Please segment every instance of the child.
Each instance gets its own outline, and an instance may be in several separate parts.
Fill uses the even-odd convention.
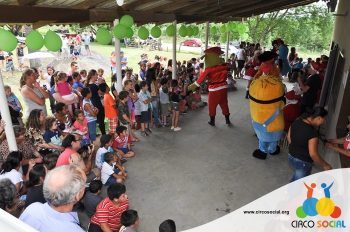
[[[104,70],[101,68],[100,68],[97,70],[98,78],[97,80],[98,84],[105,83],[105,80],[103,76],[104,74]]]
[[[44,139],[47,144],[54,144],[58,151],[63,150],[62,145],[62,140],[60,137],[60,132],[58,131],[58,127],[56,118],[52,117],[47,117],[45,120],[45,132],[43,136]]]
[[[136,229],[139,227],[140,221],[138,214],[136,210],[127,210],[123,212],[121,216],[121,224],[123,225],[119,231],[120,232],[136,232]]]
[[[15,69],[13,61],[12,52],[8,52],[8,53],[5,59],[6,59],[6,70],[7,72],[11,71],[11,77],[15,76],[14,75],[14,71]]]
[[[89,88],[83,88],[81,93],[84,99],[83,98],[83,103],[82,108],[83,106],[84,115],[88,123],[87,122],[89,133],[89,137],[92,143],[96,140],[96,123],[98,111],[99,110],[95,107],[94,107],[91,101],[92,94]]]
[[[171,83],[170,99],[172,107],[172,123],[171,130],[178,131],[182,130],[180,129],[182,128],[178,127],[179,113],[180,92],[178,86],[178,81],[176,80],[172,80]]]
[[[118,126],[116,130],[118,136],[115,139],[112,145],[113,149],[117,150],[121,155],[121,156],[125,158],[129,158],[135,156],[135,154],[131,149],[130,143],[128,142],[129,138],[127,132],[127,128],[124,126]]]
[[[149,128],[150,116],[151,104],[151,98],[146,81],[141,81],[140,85],[141,89],[140,93],[138,95],[140,103],[141,109],[141,135],[146,136],[150,135],[146,132],[152,133],[152,132]]]
[[[125,181],[127,174],[119,169],[116,165],[117,157],[112,153],[108,152],[104,154],[104,160],[101,171],[101,180],[104,185],[109,186],[113,184],[119,183],[123,183]]]
[[[87,76],[87,71],[84,69],[80,71],[81,81],[83,83],[85,83]]]
[[[141,104],[138,98],[134,103],[135,109],[135,118],[136,124],[135,128],[136,130],[140,129],[141,125],[140,127],[141,121]],[[139,84],[135,84],[135,87],[134,88],[137,95],[140,93],[141,89]]]
[[[118,115],[118,119],[120,123],[120,125],[124,125],[125,126],[128,128],[128,133],[130,133],[131,126],[132,122],[130,117],[130,113],[127,102],[128,102],[128,98],[129,94],[127,91],[121,91],[119,94]]]
[[[169,97],[167,84],[168,82],[167,78],[162,78],[160,82],[161,86],[159,90],[160,99],[160,103],[161,107],[160,106],[161,112],[161,123],[163,127],[166,127],[167,125],[167,117],[169,113]]]
[[[7,98],[8,105],[15,111],[21,114],[22,106],[20,102],[16,96],[11,90],[11,87],[7,85],[4,86],[6,96]],[[22,119],[23,118],[19,117],[17,119],[20,125],[23,125]]]
[[[104,199],[98,194],[100,194],[102,187],[103,183],[99,180],[92,180],[90,183],[88,190],[89,191],[86,191],[84,198],[84,207],[86,212],[90,219],[93,215],[94,215],[96,211],[96,206]]]
[[[81,146],[87,145],[90,144],[89,132],[88,127],[88,122],[86,119],[82,110],[77,109],[76,111],[75,109],[75,116],[76,120],[73,124],[73,128],[82,136]]]
[[[72,117],[73,115],[73,105],[74,104],[75,108],[78,108],[78,104],[79,100],[78,96],[72,92],[72,88],[67,82],[68,77],[67,77],[66,73],[62,72],[59,72],[57,76],[55,88],[55,91],[61,95],[64,100],[70,101],[74,100],[74,102],[73,104],[69,105],[68,106],[69,111],[71,115]]]
[[[106,135],[101,135],[100,140],[100,147],[97,151],[95,161],[95,165],[100,169],[101,169],[103,164],[104,158],[104,154],[108,152],[113,152],[113,150],[111,150],[112,142],[113,144],[113,139],[111,135],[105,134]]]
[[[92,216],[90,221],[89,232],[98,231],[103,231],[101,228],[103,225],[104,231],[119,231],[121,224],[121,214],[128,209],[129,205],[128,198],[126,191],[125,185],[121,184],[113,184],[108,187],[107,192],[108,197],[107,197],[97,205],[96,209],[96,213]]]
[[[170,219],[168,219],[164,221],[160,224],[159,228],[159,232],[176,232],[176,225],[174,221]]]
[[[104,95],[104,101],[105,117],[108,119],[109,123],[109,135],[110,133],[113,137],[114,136],[118,122],[117,108],[115,99],[114,99],[110,93],[110,89],[106,83],[102,83],[99,85],[99,89]]]

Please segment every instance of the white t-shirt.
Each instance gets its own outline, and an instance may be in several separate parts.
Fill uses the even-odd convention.
[[[95,163],[97,167],[101,169],[102,167],[103,162],[104,164],[103,155],[108,152],[108,149],[104,148],[106,147],[102,147],[98,149],[96,154]]]
[[[10,180],[15,186],[18,183],[23,182],[22,175],[20,172],[15,169],[13,169],[9,172],[7,172],[5,173],[0,175],[0,179],[4,179],[6,178],[10,179]]]
[[[142,115],[141,114],[141,104],[139,98],[135,103],[134,101],[135,110],[136,111],[134,111],[136,116]]]
[[[148,111],[149,107],[150,102],[149,104],[146,104],[143,102],[149,99],[151,99],[150,93],[148,91],[145,93],[141,91],[140,92],[138,95],[139,99],[138,101],[140,102],[140,109],[141,113],[143,111]]]
[[[114,165],[112,166],[107,163],[108,162],[103,162],[102,168],[101,171],[101,180],[103,184],[105,184],[110,176],[113,174],[114,174]]]
[[[244,49],[240,49],[242,48],[238,49],[236,56],[237,54],[237,60],[245,60],[244,51]]]

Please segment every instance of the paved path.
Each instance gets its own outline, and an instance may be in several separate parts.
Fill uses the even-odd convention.
[[[229,129],[224,123],[224,118],[218,110],[217,127],[213,128],[208,125],[207,107],[181,117],[180,126],[184,129],[180,132],[171,132],[169,128],[154,129],[154,133],[149,137],[145,138],[135,146],[137,156],[125,164],[130,175],[126,184],[131,207],[139,212],[141,219],[141,226],[139,231],[150,232],[158,231],[158,225],[164,220],[170,218],[176,221],[179,231],[200,225],[220,217],[287,183],[291,172],[288,167],[286,151],[282,152],[279,156],[271,157],[264,161],[255,159],[250,155],[257,145],[257,140],[251,127],[248,104],[248,100],[244,99],[245,89],[245,80],[238,80],[238,91],[229,93],[229,102],[231,113],[231,117],[234,127]]]

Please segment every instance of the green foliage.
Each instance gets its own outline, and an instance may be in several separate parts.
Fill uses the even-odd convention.
[[[334,19],[331,14],[327,12],[327,8],[319,4],[310,4],[312,5],[303,6],[287,10],[270,13],[252,17],[247,20],[249,31],[250,42],[260,43],[269,47],[271,46],[271,40],[278,38],[282,38],[285,42],[291,46],[298,47],[309,50],[315,50],[320,51],[329,49],[334,23]]]

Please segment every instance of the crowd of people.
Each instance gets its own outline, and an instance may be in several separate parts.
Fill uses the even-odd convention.
[[[104,69],[79,70],[78,61],[71,62],[68,72],[56,71],[54,67],[48,66],[45,74],[39,73],[37,69],[24,69],[20,82],[20,92],[23,98],[24,108],[8,85],[5,89],[18,148],[17,152],[10,152],[4,131],[3,121],[0,125],[0,207],[39,231],[82,231],[75,208],[77,203],[83,206],[90,219],[88,231],[119,231],[128,232],[135,231],[139,224],[139,217],[137,211],[130,209],[125,184],[128,177],[128,173],[123,163],[138,158],[132,148],[139,140],[139,136],[148,137],[158,128],[170,127],[169,131],[180,132],[180,115],[207,105],[200,96],[206,89],[205,82],[193,92],[188,90],[188,86],[198,79],[204,68],[198,59],[194,58],[189,61],[177,62],[176,79],[172,79],[172,60],[157,56],[151,60],[143,53],[138,64],[140,68],[136,74],[128,65],[128,59],[121,52],[123,91],[118,91],[117,79],[115,66],[117,57],[111,53],[111,78],[106,77]],[[313,162],[319,163],[326,171],[332,167],[320,157],[317,148],[318,134],[315,128],[323,123],[327,114],[326,109],[315,107],[319,98],[328,57],[322,56],[314,61],[309,58],[307,64],[299,57],[294,47],[289,54],[287,45],[280,39],[273,42],[273,51],[277,53],[276,64],[280,65],[280,77],[291,76],[290,80],[296,84],[293,90],[293,99],[288,99],[290,92],[286,93],[287,110],[290,103],[298,108],[297,115],[290,116],[286,109],[284,113],[288,124],[285,129],[289,143],[289,161],[294,170],[292,181],[296,180],[310,174]],[[259,71],[260,63],[258,58],[263,50],[259,44],[251,44],[242,42],[237,54],[232,55],[229,61],[230,71],[227,83],[231,77],[248,79],[246,98],[249,98],[249,85]],[[349,156],[349,137],[331,140],[326,144],[330,148]],[[159,231],[175,231],[175,224],[171,219],[160,224]],[[107,190],[107,198],[100,197],[104,185]],[[46,102],[50,102],[51,113],[47,112]],[[345,141],[343,150],[336,146]]]
[[[68,72],[56,71],[53,66],[48,66],[45,75],[34,68],[24,70],[20,82],[20,91],[23,101],[23,107],[9,85],[5,87],[9,107],[18,148],[17,152],[10,152],[6,137],[1,138],[0,149],[0,191],[1,207],[39,231],[58,230],[81,231],[77,215],[72,208],[78,202],[83,206],[86,213],[90,218],[89,231],[134,231],[139,222],[137,211],[129,209],[128,198],[126,194],[125,182],[129,175],[123,164],[136,156],[132,148],[139,140],[139,136],[151,136],[152,130],[169,127],[169,131],[181,131],[179,115],[206,105],[202,100],[200,87],[194,92],[187,91],[187,87],[202,72],[196,58],[178,65],[177,80],[172,79],[171,59],[164,67],[164,62],[146,60],[147,56],[143,55],[139,63],[140,67],[139,76],[134,74],[132,69],[126,66],[128,60],[120,58],[126,62],[122,74],[123,91],[118,91],[116,74],[111,66],[112,78],[105,77],[103,69],[80,70],[77,61],[71,62]],[[175,223],[169,219],[160,226],[160,231],[175,231]],[[106,199],[99,196],[104,185],[107,193]],[[4,190],[13,186],[15,191],[10,193]]]

